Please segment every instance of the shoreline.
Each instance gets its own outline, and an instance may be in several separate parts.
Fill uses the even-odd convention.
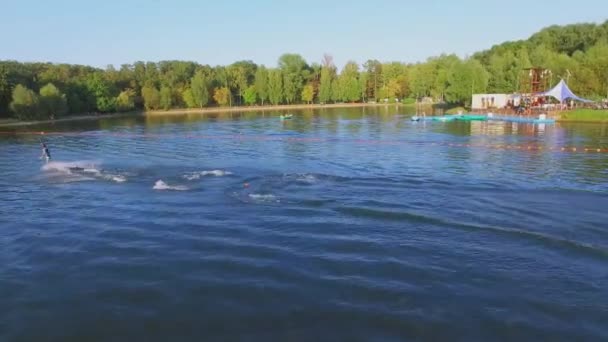
[[[336,104],[306,104],[284,105],[268,105],[221,107],[172,109],[167,111],[163,110],[158,110],[144,111],[143,115],[160,115],[201,114],[215,113],[236,112],[269,111],[288,110],[318,109],[335,108],[349,108],[372,107],[389,106],[393,105],[400,106],[408,106],[401,103],[338,103]]]
[[[326,104],[322,105],[318,104],[277,105],[251,106],[216,107],[202,108],[189,108],[165,110],[137,111],[120,113],[116,113],[93,115],[90,114],[70,116],[53,120],[20,121],[15,119],[0,120],[0,127],[14,127],[56,123],[62,122],[91,120],[120,117],[143,117],[148,115],[153,116],[195,114],[207,114],[224,113],[243,112],[266,111],[314,109],[337,108],[349,108],[372,107],[389,106],[393,105],[400,106],[409,106],[398,103],[392,103],[388,104],[382,103],[340,103],[336,104]]]
[[[307,104],[285,105],[266,105],[222,107],[192,108],[188,108],[164,110],[138,111],[104,114],[93,114],[75,115],[53,120],[20,121],[15,119],[0,119],[0,127],[16,127],[58,123],[62,122],[79,121],[96,120],[109,118],[130,117],[160,116],[167,115],[209,114],[243,112],[268,111],[294,110],[317,109],[340,108],[384,107],[389,106],[397,106],[404,107],[415,106],[415,104],[391,103],[338,103],[336,104]],[[555,119],[557,123],[608,124],[608,120],[579,120],[565,119],[559,116]],[[433,105],[424,105],[424,107],[430,107]]]
[[[74,121],[83,121],[99,119],[120,117],[139,116],[143,116],[143,112],[127,112],[123,113],[116,113],[93,115],[88,114],[84,115],[78,115],[70,116],[63,118],[52,120],[21,121],[14,119],[7,119],[6,121],[0,120],[0,127],[14,127],[56,123]]]

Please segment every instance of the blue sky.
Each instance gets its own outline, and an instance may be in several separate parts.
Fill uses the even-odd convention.
[[[539,0],[482,1],[478,0],[440,1],[377,0],[352,4],[357,0],[245,1],[211,1],[181,0],[115,1],[57,0],[53,1],[1,0],[0,32],[4,32],[0,45],[0,59],[75,63],[104,67],[109,64],[119,65],[139,60],[154,61],[173,59],[190,60],[212,65],[229,64],[238,60],[248,60],[274,67],[279,56],[287,52],[300,54],[309,62],[319,62],[325,52],[331,54],[339,67],[349,60],[361,63],[370,58],[386,61],[416,62],[444,52],[464,56],[507,40],[525,39],[539,29],[550,25],[583,22],[602,22],[608,19],[608,0],[551,1]]]

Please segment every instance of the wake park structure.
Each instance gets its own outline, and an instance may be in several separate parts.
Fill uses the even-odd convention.
[[[471,108],[473,113],[493,113],[501,115],[537,116],[542,115],[553,118],[557,116],[561,111],[573,108],[581,103],[589,103],[594,102],[578,96],[570,89],[565,80],[562,77],[557,84],[551,88],[549,88],[553,78],[550,70],[539,67],[524,69],[526,75],[520,78],[522,81],[517,92],[509,94],[472,94]]]

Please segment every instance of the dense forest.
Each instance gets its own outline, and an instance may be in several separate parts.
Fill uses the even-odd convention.
[[[416,98],[431,97],[437,101],[467,105],[473,92],[510,93],[525,90],[527,74],[523,70],[536,65],[551,70],[545,75],[548,85],[554,85],[562,78],[566,79],[573,91],[583,96],[597,99],[608,96],[608,21],[602,24],[578,24],[545,28],[526,40],[504,43],[462,59],[455,55],[443,55],[415,64],[369,60],[362,65],[349,61],[339,71],[328,54],[317,63],[309,63],[298,54],[286,54],[280,57],[276,67],[267,67],[248,61],[239,61],[227,66],[212,66],[186,61],[138,62],[122,65],[119,70],[110,65],[105,70],[81,65],[0,61],[0,117],[14,117],[24,120],[56,118],[66,115],[98,112],[102,113],[124,111],[247,105],[350,102],[396,100],[407,102]]]

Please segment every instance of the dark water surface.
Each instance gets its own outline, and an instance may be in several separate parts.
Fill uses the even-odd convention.
[[[608,126],[594,125],[532,125],[478,122],[414,123],[393,107],[295,112],[295,119],[281,122],[275,113],[262,113],[110,119],[41,127],[24,127],[19,130],[44,130],[54,159],[47,166],[39,160],[38,135],[0,135],[0,341],[134,341],[271,340],[286,341],[519,340],[608,340],[608,153],[581,152],[581,147],[608,149]],[[561,152],[560,147],[578,146],[577,152]]]

